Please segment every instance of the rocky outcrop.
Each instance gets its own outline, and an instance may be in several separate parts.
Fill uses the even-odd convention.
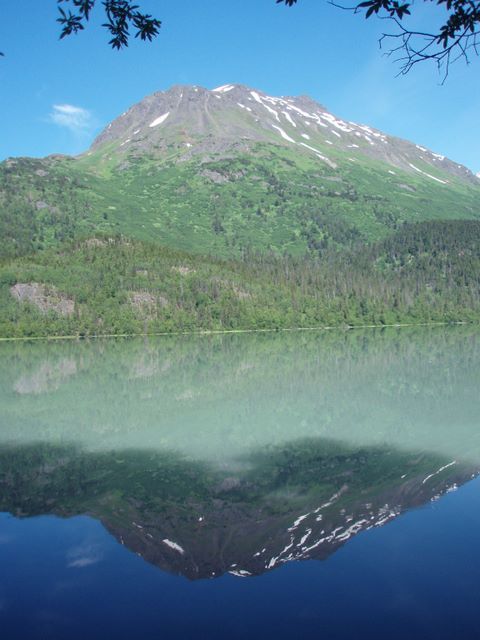
[[[40,283],[31,282],[29,283],[17,283],[10,288],[11,295],[18,301],[22,303],[29,303],[45,314],[52,312],[65,317],[73,315],[75,308],[75,303],[73,299],[60,292],[57,288],[52,285],[47,285]]]

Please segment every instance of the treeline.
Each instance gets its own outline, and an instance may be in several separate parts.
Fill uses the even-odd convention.
[[[118,333],[143,333],[205,330],[261,329],[441,321],[472,321],[480,318],[480,221],[449,221],[406,225],[390,238],[371,245],[362,244],[343,251],[327,250],[318,255],[300,258],[244,252],[240,261],[224,261],[177,251],[122,237],[98,237],[75,242],[6,263],[0,269],[0,335],[4,337],[69,334],[82,336]],[[17,283],[45,285],[39,295],[18,301],[12,294]],[[75,303],[70,315],[62,315],[49,306],[49,298],[57,301],[63,297]]]

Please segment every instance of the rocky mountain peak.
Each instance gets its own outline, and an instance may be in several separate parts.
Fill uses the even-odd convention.
[[[306,95],[295,97],[276,97],[240,84],[224,84],[211,90],[195,85],[175,85],[168,90],[154,93],[130,108],[106,127],[93,143],[90,153],[105,149],[122,157],[149,155],[161,158],[167,155],[183,161],[208,155],[250,151],[260,142],[293,149],[300,155],[307,155],[334,170],[340,170],[343,163],[363,162],[368,157],[388,165],[390,173],[395,173],[395,169],[418,175],[438,185],[447,184],[452,178],[477,183],[477,177],[465,167],[423,147],[388,135],[372,127],[344,120],[331,113],[322,105]]]

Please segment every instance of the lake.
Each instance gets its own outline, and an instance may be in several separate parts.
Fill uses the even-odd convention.
[[[473,326],[168,337],[88,341],[0,343],[0,629],[4,640],[29,639],[236,638],[417,639],[474,638],[480,635],[480,555],[477,548],[480,517],[480,331]]]

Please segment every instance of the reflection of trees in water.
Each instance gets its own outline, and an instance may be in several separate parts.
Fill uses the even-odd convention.
[[[220,447],[222,454],[311,435],[382,442],[403,440],[408,449],[419,443],[427,449],[434,442],[449,452],[450,439],[457,436],[459,449],[469,436],[469,449],[479,449],[478,419],[479,341],[475,327],[431,327],[423,329],[303,332],[298,333],[167,337],[148,339],[1,345],[0,398],[4,421],[1,438],[28,441],[32,438],[73,440],[94,447],[148,446],[179,449],[212,458]]]
[[[230,334],[207,336],[164,337],[145,339],[126,339],[32,343],[8,343],[2,345],[2,377],[11,375],[11,365],[19,376],[40,367],[67,358],[75,358],[78,369],[89,373],[88,378],[95,380],[99,377],[130,379],[147,379],[160,375],[177,387],[181,379],[197,379],[198,369],[202,371],[210,387],[223,386],[225,376],[240,379],[258,376],[261,380],[268,371],[268,378],[283,379],[285,367],[307,378],[312,369],[319,375],[327,369],[327,378],[338,373],[340,377],[365,369],[397,367],[417,371],[421,362],[431,381],[448,382],[441,371],[431,366],[438,360],[455,367],[459,351],[463,355],[462,367],[478,365],[479,340],[476,327],[454,327],[383,329],[286,332],[278,334]]]

